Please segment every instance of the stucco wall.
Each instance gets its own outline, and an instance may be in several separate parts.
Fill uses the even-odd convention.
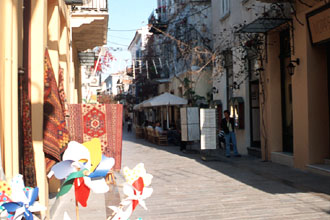
[[[206,69],[197,74],[193,74],[193,80],[194,84],[193,85],[195,90],[194,90],[196,94],[205,98],[206,100],[207,98],[207,93],[211,91],[212,87],[212,77],[211,79],[212,74],[212,70],[210,69]]]
[[[293,78],[293,95],[300,98],[295,99],[294,105],[296,108],[294,109],[297,115],[297,120],[295,120],[295,153],[295,166],[303,168],[308,164],[317,163],[323,163],[324,158],[329,157],[329,120],[328,89],[327,62],[325,46],[316,47],[311,45],[307,23],[304,26],[300,25],[295,19],[294,23],[295,27],[295,57],[301,59],[301,64],[296,68],[296,72]],[[301,20],[305,21],[306,13],[320,7],[323,3],[315,4],[313,8],[308,8],[300,4],[297,4],[297,17]],[[309,138],[304,143],[302,139],[305,135]],[[302,93],[307,96],[303,98]]]
[[[316,47],[311,45],[308,27],[306,21],[306,13],[320,7],[322,3],[315,4],[311,2],[314,7],[309,8],[300,4],[296,4],[297,14],[297,18],[305,24],[300,25],[296,18],[293,19],[293,26],[294,30],[291,41],[293,45],[291,55],[291,60],[300,59],[300,64],[296,66],[292,80],[292,96],[293,118],[293,158],[295,167],[305,169],[307,164],[319,163],[323,163],[324,158],[329,157],[329,110],[327,61],[325,47]],[[268,35],[268,54],[267,61],[264,66],[265,70],[263,77],[265,84],[265,109],[262,116],[265,120],[266,126],[262,130],[262,146],[263,152],[268,154],[268,160],[270,157],[270,152],[283,152],[282,141],[282,131],[281,86],[280,61],[278,57],[280,53],[279,30],[272,31]]]
[[[0,95],[0,141],[2,157],[2,162],[1,166],[4,167],[4,162],[3,158],[4,158],[3,154],[4,150],[4,125],[3,116],[4,118],[2,106],[4,106],[4,93],[2,88],[4,88],[4,84],[3,86],[4,80],[4,58],[5,60],[4,53],[4,42],[5,44],[4,37],[4,31],[1,31],[0,34],[0,92],[1,90]],[[2,5],[0,5],[0,26],[3,27],[4,27],[5,23],[5,7]]]
[[[213,47],[217,54],[217,55],[226,50],[232,50],[234,81],[238,83],[241,83],[239,87],[233,90],[233,97],[242,97],[244,101],[244,122],[245,126],[244,129],[236,129],[237,139],[237,146],[240,153],[247,154],[247,147],[250,147],[251,140],[250,121],[249,81],[248,78],[244,79],[248,73],[240,74],[239,78],[236,78],[244,65],[241,60],[242,55],[240,51],[239,40],[235,37],[234,33],[239,25],[248,24],[260,16],[262,11],[264,10],[263,5],[267,8],[269,4],[262,3],[258,1],[230,1],[230,10],[229,14],[223,17],[220,13],[221,9],[220,5],[221,1],[213,0],[212,3],[212,16],[213,24],[212,22],[213,32]],[[227,100],[227,88],[228,86],[226,80],[226,72],[224,65],[223,57],[219,56],[219,59],[213,71],[213,86],[217,89],[218,93],[213,94],[213,100],[221,100],[224,110],[230,108],[227,105],[230,100]]]
[[[5,0],[0,3],[0,24],[2,28],[0,35],[0,103],[1,109],[0,114],[2,114],[0,124],[2,156],[4,160],[3,163],[7,179],[11,179],[15,175],[19,173],[18,128],[18,74],[17,74],[19,62],[18,50],[22,50],[21,46],[23,45],[18,43],[18,34],[21,33],[22,24],[22,20],[19,20],[18,14],[22,12],[22,4],[11,0]]]
[[[280,51],[279,42],[280,40],[278,31],[275,31],[268,34],[268,55],[267,60],[264,65],[265,70],[262,77],[262,81],[264,82],[265,94],[265,105],[262,105],[261,110],[261,128],[262,136],[261,134],[262,145],[263,159],[270,159],[271,152],[282,152],[282,133],[281,92],[281,82],[280,61],[279,57]]]

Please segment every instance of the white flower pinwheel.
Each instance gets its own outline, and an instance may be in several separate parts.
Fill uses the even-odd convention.
[[[123,192],[127,197],[121,202],[119,207],[108,206],[114,211],[114,215],[108,219],[115,220],[127,220],[131,215],[139,203],[146,211],[147,208],[144,200],[151,196],[153,192],[153,188],[144,187],[150,185],[153,177],[151,174],[147,174],[147,173],[142,162],[136,166],[132,170],[127,167],[124,168],[124,175],[127,182],[123,184]]]
[[[135,203],[132,201],[137,201],[139,205],[141,205],[146,211],[147,209],[147,208],[144,200],[148,198],[152,195],[153,191],[153,189],[151,188],[144,187],[141,193],[140,191],[139,191],[133,188],[132,185],[125,183],[123,186],[123,191],[127,198],[126,198],[120,203],[124,206],[130,206],[135,208],[133,203]]]

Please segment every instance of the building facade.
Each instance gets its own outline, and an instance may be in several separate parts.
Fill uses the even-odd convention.
[[[185,97],[189,99],[193,102],[207,100],[207,94],[212,89],[212,84],[209,80],[212,74],[211,62],[212,52],[212,26],[211,7],[211,1],[182,1],[164,0],[158,2],[158,7],[155,13],[152,13],[149,19],[149,23],[151,26],[151,31],[154,35],[154,49],[153,53],[147,55],[152,63],[156,63],[157,72],[160,84],[158,88],[158,93],[169,92],[181,97]],[[155,56],[154,60],[150,59]]]
[[[326,21],[330,6],[328,2],[320,2],[306,1],[306,3],[286,1],[224,1],[212,1],[215,63],[214,61],[213,84],[214,88],[213,99],[221,119],[223,109],[229,109],[236,121],[238,145],[239,151],[244,154],[253,154],[267,160],[302,169],[308,169],[320,172],[324,172],[329,156],[329,88],[328,84],[329,56],[329,34]]]
[[[86,1],[81,5],[73,7],[71,19],[72,19],[72,37],[74,44],[75,52],[85,58],[89,56],[91,60],[90,62],[81,63],[81,66],[76,67],[78,71],[76,73],[77,77],[74,90],[77,90],[78,97],[77,98],[79,103],[97,103],[97,94],[101,89],[101,80],[100,71],[102,71],[100,60],[106,53],[105,49],[102,49],[102,46],[106,45],[107,41],[108,20],[109,16],[108,9],[108,4],[107,0],[93,0],[89,1]]]
[[[274,161],[303,169],[308,169],[319,172],[327,172],[324,166],[328,162],[330,157],[329,132],[329,42],[330,36],[328,19],[329,21],[329,2],[319,2],[307,1],[305,5],[297,1],[293,6],[294,12],[291,18],[292,22],[268,33],[268,40],[269,62],[265,63],[264,68],[264,76],[267,81],[265,84],[265,111],[264,116],[267,121],[265,128],[265,138],[262,146],[265,152],[265,156]]]
[[[211,12],[211,1],[198,1],[182,0],[178,1],[170,0],[159,0],[157,3],[157,9],[152,12],[148,20],[149,32],[153,34],[148,37],[148,41],[142,53],[142,57],[141,61],[135,69],[136,76],[134,82],[136,85],[136,96],[140,102],[147,99],[162,93],[168,92],[178,96],[186,98],[190,101],[190,105],[199,105],[207,102],[208,95],[212,88],[212,82],[210,81],[212,73],[212,46],[211,42],[212,36],[211,26],[212,21]],[[172,106],[169,111],[169,119],[171,124],[179,123],[180,112],[178,107]],[[166,118],[165,111],[158,111],[153,113],[156,119]],[[138,38],[134,38],[133,42]]]
[[[56,79],[59,82],[59,72],[62,71],[64,90],[67,98],[70,102],[74,102],[74,94],[69,91],[73,85],[70,79],[74,79],[75,76],[71,58],[70,35],[70,11],[68,6],[61,0],[43,1],[34,0],[30,1],[1,1],[0,6],[1,13],[0,18],[1,26],[4,28],[0,35],[0,49],[1,105],[1,122],[0,126],[1,138],[1,142],[2,164],[7,181],[19,173],[24,173],[26,164],[21,162],[30,156],[34,162],[31,168],[36,170],[30,174],[39,188],[39,199],[42,205],[48,206],[48,181],[46,176],[45,157],[43,150],[43,128],[44,94],[45,51],[48,49],[50,59]],[[29,149],[30,154],[21,154],[22,151],[27,152],[26,149]],[[46,217],[48,213],[41,213]],[[28,125],[25,118],[29,120]]]
[[[257,32],[244,32],[242,28],[267,14],[272,7],[276,7],[280,8],[283,5],[274,6],[269,3],[264,3],[257,1],[230,1],[226,0],[216,1],[212,1],[214,55],[215,55],[213,74],[213,97],[214,103],[218,110],[219,124],[225,109],[230,110],[231,116],[235,118],[236,122],[236,132],[239,153],[246,154],[250,153],[261,157],[261,123],[260,96],[260,76],[258,70],[261,64],[260,60],[264,49],[260,44],[263,40],[265,34]]]
[[[49,192],[58,187],[58,183],[49,181],[46,175],[46,168],[44,148],[44,120],[45,109],[44,96],[47,86],[44,82],[45,71],[51,67],[60,94],[64,96],[63,101],[69,104],[78,102],[80,78],[80,71],[78,54],[81,44],[80,37],[84,34],[72,38],[76,33],[77,27],[76,22],[72,23],[73,7],[68,5],[69,1],[57,0],[40,1],[42,0],[20,1],[5,0],[0,2],[0,23],[4,30],[0,34],[0,138],[2,165],[5,177],[9,181],[17,174],[22,173],[28,186],[39,186],[39,200],[42,205],[48,206]],[[49,219],[49,208],[42,216]],[[97,0],[93,0],[88,2],[93,5]],[[90,42],[85,38],[86,44]],[[105,27],[103,32],[108,31]],[[83,15],[81,19],[87,16]]]

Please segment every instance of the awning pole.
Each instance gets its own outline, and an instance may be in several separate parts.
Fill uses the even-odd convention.
[[[161,105],[160,107],[161,121],[162,128],[164,128],[164,123],[163,120],[164,122],[163,117],[164,119],[163,112],[163,108]]]
[[[166,106],[167,108],[167,129],[169,129],[169,114],[168,105]]]

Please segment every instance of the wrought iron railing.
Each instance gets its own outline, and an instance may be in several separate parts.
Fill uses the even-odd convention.
[[[162,12],[160,11],[164,9],[161,9],[153,11],[149,17],[148,22],[149,25],[151,25],[150,32],[154,33],[155,34],[159,34],[161,33],[160,30],[163,31],[165,31],[166,30],[168,26],[168,22],[167,15],[165,12]]]
[[[108,11],[108,5],[107,0],[83,0],[83,5],[77,6],[75,6],[74,10],[82,10],[99,11]]]
[[[165,9],[161,8],[157,9],[153,11],[152,12],[148,19],[148,23],[151,24],[163,24],[167,23],[167,14]]]

